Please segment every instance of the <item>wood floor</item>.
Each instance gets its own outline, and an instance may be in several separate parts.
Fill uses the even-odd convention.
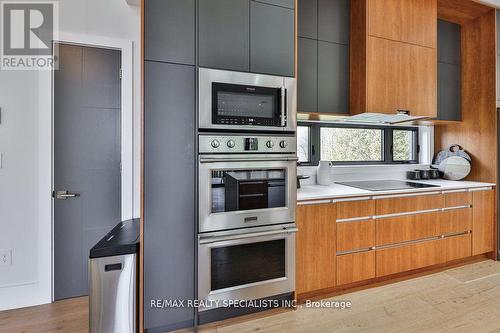
[[[200,328],[199,332],[210,333],[248,333],[252,332],[267,333],[284,332],[288,333],[359,332],[399,332],[403,333],[420,332],[463,332],[470,333],[493,332],[500,333],[500,263],[488,260],[417,278],[346,294],[329,300],[350,300],[353,308],[342,310],[323,308],[308,308],[302,307],[297,310],[278,310],[210,325]],[[87,298],[79,298],[31,308],[0,312],[0,333],[69,332],[74,333],[87,332],[87,302]]]

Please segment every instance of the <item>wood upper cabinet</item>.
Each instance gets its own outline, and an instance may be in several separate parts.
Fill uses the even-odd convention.
[[[395,113],[399,110],[409,110],[411,115],[435,117],[437,113],[437,81],[436,50],[429,48],[368,36],[367,46],[366,97],[365,112]]]
[[[370,112],[394,114],[399,110],[408,110],[412,116],[437,117],[437,56],[436,52],[437,20],[436,0],[351,0],[350,74],[350,111],[354,114]]]
[[[296,222],[299,229],[296,239],[296,293],[299,294],[335,286],[336,274],[336,245],[335,204],[297,205]]]
[[[437,33],[437,0],[366,0],[368,3],[368,34],[374,36],[434,48],[436,47]]]
[[[490,252],[495,250],[494,238],[495,224],[495,190],[482,190],[473,192],[473,215],[472,238],[472,255],[476,255]]]

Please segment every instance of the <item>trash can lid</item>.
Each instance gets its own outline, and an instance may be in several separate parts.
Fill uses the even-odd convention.
[[[90,250],[89,258],[96,258],[105,257],[138,253],[139,249],[140,219],[139,218],[123,221],[117,225]]]

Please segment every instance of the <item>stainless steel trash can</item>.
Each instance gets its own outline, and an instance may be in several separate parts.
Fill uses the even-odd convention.
[[[138,320],[137,302],[138,298],[138,260],[139,238],[139,219],[125,221],[120,223],[94,246],[90,251],[89,261],[89,333],[136,333]]]

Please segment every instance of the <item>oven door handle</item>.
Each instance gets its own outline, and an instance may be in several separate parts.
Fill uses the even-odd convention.
[[[201,162],[199,163],[205,163],[228,162],[251,162],[258,161],[256,162],[267,161],[292,161],[296,162],[298,161],[298,157],[275,157],[271,158],[257,157],[247,158],[235,157],[233,158],[229,157],[225,158],[215,157],[200,157],[199,161]]]
[[[286,125],[287,115],[286,95],[286,88],[282,87],[281,90],[281,115],[280,119],[281,123],[280,122],[281,127],[285,127]]]
[[[299,229],[295,227],[291,228],[284,228],[281,230],[265,231],[261,232],[247,233],[240,234],[228,236],[200,236],[199,241],[200,245],[227,241],[258,237],[274,235],[283,234],[289,234],[296,233]]]

